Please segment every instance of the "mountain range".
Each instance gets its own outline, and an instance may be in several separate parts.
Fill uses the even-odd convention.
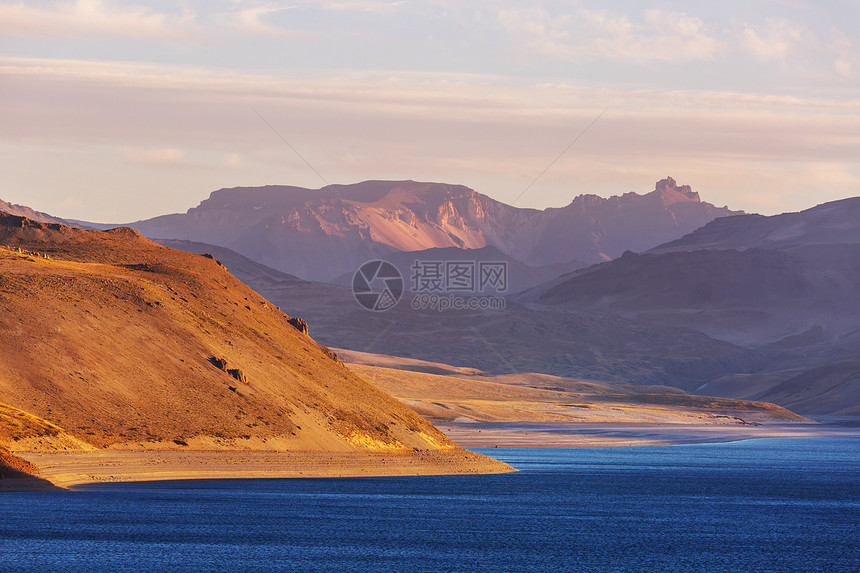
[[[613,261],[572,272],[518,297],[535,303],[619,314],[641,320],[694,328],[717,338],[748,346],[761,346],[807,333],[825,340],[849,335],[858,329],[856,318],[860,313],[860,197],[824,204],[802,212],[774,216],[744,215],[718,219],[679,239],[639,254],[627,252]]]
[[[398,253],[442,248],[479,249],[492,246],[514,260],[532,267],[551,265],[582,266],[615,258],[625,250],[644,250],[681,236],[718,217],[738,213],[703,202],[688,186],[678,186],[672,178],[665,178],[648,194],[628,193],[606,199],[593,195],[579,195],[566,207],[541,210],[517,208],[495,200],[463,186],[409,181],[368,181],[351,185],[332,185],[318,189],[283,186],[220,189],[187,213],[167,215],[127,225],[154,239],[181,239],[226,247],[270,267],[307,279],[329,281],[354,271],[364,262]]]
[[[510,266],[542,284],[508,297],[505,311],[439,311],[412,309],[409,293],[399,306],[385,313],[367,313],[353,302],[349,289],[266,273],[248,273],[241,278],[276,304],[287,304],[308,319],[327,345],[474,367],[496,374],[532,371],[584,379],[669,385],[713,395],[773,401],[804,413],[849,415],[860,410],[860,398],[852,368],[860,347],[860,273],[857,211],[860,199],[848,199],[796,213],[774,216],[740,215],[718,218],[693,232],[638,254],[628,250],[617,258],[546,281],[535,268]],[[488,246],[481,250],[445,249],[388,255],[405,272],[411,260],[506,256]],[[235,252],[229,264],[247,268]]]
[[[509,207],[460,186],[409,182],[371,182],[313,190],[279,187],[220,190],[185,215],[170,215],[134,224],[152,236],[169,235],[168,229],[196,239],[160,239],[172,248],[214,255],[243,281],[268,300],[306,319],[315,338],[330,346],[482,369],[492,375],[530,372],[616,383],[661,384],[715,396],[772,401],[803,414],[854,415],[860,412],[855,365],[860,352],[858,242],[859,198],[830,203],[801,212],[768,217],[741,214],[705,203],[690,189],[667,177],[645,196],[631,193],[608,199],[580,196],[565,208],[540,211]],[[371,313],[357,305],[348,286],[356,261],[381,256],[395,263],[404,275],[414,260],[502,259],[514,275],[504,310],[443,311],[414,307],[414,293],[407,292],[396,307],[384,313]],[[309,280],[284,268],[316,261],[329,269],[343,270],[333,284]],[[294,261],[278,268],[265,264],[280,258],[286,252]],[[326,248],[337,255],[338,265],[325,260]],[[284,217],[284,204],[296,207],[291,217]],[[505,235],[500,220],[511,224]]]
[[[738,384],[752,396],[809,411],[825,409],[823,404],[813,405],[818,396],[835,411],[856,410],[860,397],[855,361],[860,348],[860,197],[823,204],[801,212],[773,216],[745,215],[720,218],[683,237],[640,254],[627,252],[616,260],[576,271],[520,295],[519,301],[529,301],[538,307],[609,313],[633,320],[697,330],[713,338],[773,355],[770,365],[755,376],[731,377],[710,383],[707,392],[738,392]],[[780,377],[786,382],[767,387]],[[834,399],[837,389],[842,399]]]

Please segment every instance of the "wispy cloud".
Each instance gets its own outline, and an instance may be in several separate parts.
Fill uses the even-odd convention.
[[[280,182],[317,186],[319,180],[291,155],[254,113],[257,109],[330,180],[345,182],[374,178],[414,178],[464,183],[503,200],[511,200],[604,107],[609,110],[572,152],[561,159],[522,202],[529,207],[569,202],[574,189],[613,192],[633,179],[648,185],[667,174],[726,193],[704,197],[750,210],[749,181],[773,186],[754,197],[757,205],[778,204],[780,197],[815,189],[824,195],[841,191],[814,185],[849,185],[860,179],[860,101],[728,92],[603,89],[565,84],[524,85],[501,77],[369,72],[322,78],[288,78],[181,67],[114,63],[54,61],[0,58],[0,78],[5,88],[0,119],[0,141],[13,148],[49,144],[61,150],[99,149],[119,141],[125,161],[147,171],[140,184],[169,168],[173,179],[198,192],[223,186]],[[95,174],[113,169],[110,155],[91,166]],[[34,178],[32,168],[20,177]]]
[[[276,25],[270,21],[269,16],[297,8],[295,4],[272,2],[254,2],[241,1],[233,2],[231,8],[216,13],[214,17],[219,27],[235,30],[247,34],[268,36],[277,38],[294,34],[290,30]]]
[[[839,75],[849,79],[854,77],[854,65],[860,58],[860,52],[856,49],[851,41],[845,33],[833,27],[830,31],[831,41],[831,45],[836,57],[834,64],[834,68]]]
[[[639,20],[632,20],[629,15],[603,10],[579,9],[573,12],[552,15],[541,8],[533,9],[507,9],[499,12],[498,21],[506,29],[523,39],[530,48],[537,52],[573,61],[606,60],[628,63],[640,63],[654,61],[685,61],[709,59],[718,51],[719,43],[702,20],[687,13],[657,10],[645,10]]]
[[[850,78],[858,53],[849,36],[837,26],[816,32],[804,23],[779,16],[753,22],[716,22],[688,12],[656,9],[623,12],[583,7],[550,11],[542,2],[527,8],[509,3],[496,12],[496,24],[514,39],[509,49],[526,59],[548,58],[575,63],[604,62],[615,65],[634,66],[651,69],[658,64],[706,63],[725,69],[751,60],[765,67],[779,64],[797,78],[825,77],[830,66],[821,64],[826,61],[840,77]]]
[[[645,10],[641,23],[633,23],[626,16],[609,13],[605,11],[582,11],[580,16],[594,35],[592,40],[593,44],[604,58],[619,61],[631,62],[660,61],[686,61],[711,59],[717,51],[720,43],[711,34],[702,20],[687,13],[657,10]]]
[[[123,153],[126,158],[134,162],[146,165],[160,167],[171,167],[186,165],[186,152],[182,150],[173,148],[133,148],[127,147],[123,149]]]
[[[52,2],[35,6],[31,3],[9,2],[0,3],[0,34],[11,36],[30,36],[81,37],[104,36],[142,38],[182,38],[188,35],[188,28],[194,18],[193,13],[169,14],[156,11],[146,6],[108,2],[101,0],[76,0]]]
[[[389,12],[402,7],[407,4],[405,1],[396,1],[358,0],[342,2],[324,0],[318,4],[325,9],[330,10],[371,12],[378,13]]]
[[[760,26],[745,25],[739,34],[741,44],[747,53],[761,61],[777,61],[784,62],[789,55],[802,44],[804,34],[800,27],[786,20],[771,18],[764,25]]]

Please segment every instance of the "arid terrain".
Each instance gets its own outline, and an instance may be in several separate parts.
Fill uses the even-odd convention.
[[[648,194],[605,198],[582,196],[558,210],[514,209],[461,186],[379,181],[313,191],[289,186],[218,190],[197,209],[138,223],[157,243],[128,228],[94,231],[62,225],[59,219],[20,205],[1,204],[14,213],[0,215],[0,451],[0,471],[7,487],[41,466],[42,476],[62,485],[101,480],[167,479],[211,473],[215,476],[378,475],[509,471],[509,467],[456,446],[539,445],[639,445],[830,433],[839,429],[809,419],[850,424],[858,413],[858,336],[857,199],[774,217],[734,214],[701,202],[697,194],[667,178]],[[349,266],[380,255],[393,260],[406,278],[414,260],[504,260],[511,277],[503,310],[419,309],[414,291],[385,313],[369,312],[356,303],[350,288]],[[329,273],[336,284],[308,281],[263,263],[313,276]],[[32,488],[51,487],[47,481],[32,481]]]
[[[464,451],[411,410],[358,377],[307,335],[305,322],[292,319],[232,276],[217,259],[164,248],[127,229],[86,231],[0,214],[0,328],[3,359],[0,363],[0,446],[24,458],[35,451],[252,450],[329,453],[332,458],[386,455],[410,468],[425,452],[437,452],[445,472],[507,471],[506,465]],[[393,466],[388,473],[404,471]]]
[[[586,381],[535,373],[491,375],[476,369],[452,367],[444,364],[343,350],[338,350],[351,370],[416,410],[459,443],[469,446],[588,446],[645,445],[736,440],[754,437],[833,435],[834,431],[772,403],[695,395],[672,387]]]

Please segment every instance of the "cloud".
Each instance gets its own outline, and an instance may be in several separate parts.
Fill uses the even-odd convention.
[[[260,35],[274,37],[280,37],[294,34],[290,30],[276,26],[266,21],[268,16],[296,8],[296,5],[271,2],[260,3],[256,2],[233,2],[238,8],[216,13],[214,19],[221,28],[233,29],[243,33],[253,35]]]
[[[181,150],[173,148],[131,148],[127,147],[123,149],[123,153],[126,158],[136,163],[152,166],[161,167],[166,167],[181,166],[186,164],[186,153]]]
[[[407,3],[403,1],[390,2],[373,0],[353,0],[348,2],[326,1],[320,3],[321,7],[327,10],[348,11],[355,11],[379,13],[388,12],[402,7]]]
[[[656,10],[648,10],[644,12],[642,22],[634,24],[625,17],[604,12],[581,12],[581,16],[596,34],[594,45],[605,58],[618,61],[631,62],[662,61],[690,61],[707,60],[713,58],[719,47],[719,41],[710,35],[704,22],[700,19],[685,13]]]
[[[756,191],[756,204],[783,204],[776,199],[796,190],[795,206],[804,207],[802,180],[807,194],[820,191],[822,199],[842,192],[860,172],[860,100],[768,95],[712,91],[605,89],[559,83],[532,85],[502,77],[357,71],[337,77],[281,77],[177,66],[32,59],[0,58],[0,152],[34,158],[31,163],[10,161],[8,179],[17,187],[51,185],[34,165],[62,163],[81,189],[129,180],[128,193],[146,194],[147,185],[187,191],[185,209],[201,194],[222,186],[284,183],[318,187],[319,179],[255,113],[255,109],[329,181],[346,182],[378,178],[437,180],[470,185],[501,200],[512,200],[603,108],[609,111],[563,156],[518,205],[535,207],[567,204],[574,190],[599,192],[641,191],[668,173],[700,188],[711,180],[724,190],[751,189],[749,181],[764,182]],[[750,208],[738,191],[731,205]],[[164,196],[179,208],[183,202],[179,196]]]
[[[800,45],[804,38],[804,34],[800,28],[794,24],[785,20],[772,18],[767,20],[764,26],[754,27],[747,24],[739,34],[742,47],[755,58],[763,62],[778,61],[783,61]]]
[[[836,59],[834,63],[834,68],[839,75],[849,79],[853,77],[853,68],[854,62],[858,60],[858,53],[854,48],[851,41],[845,33],[833,27],[830,31],[830,36],[832,40],[832,48],[836,55]]]
[[[584,7],[552,11],[543,3],[527,8],[508,4],[496,12],[496,25],[510,36],[512,50],[521,58],[531,62],[540,57],[582,65],[595,62],[652,69],[661,64],[707,63],[718,70],[732,71],[750,59],[769,73],[773,71],[773,64],[783,64],[781,71],[802,82],[816,76],[818,82],[837,75],[849,78],[858,56],[850,38],[835,27],[827,32],[813,29],[796,20],[774,17],[752,23],[722,22],[708,20],[689,12],[655,9],[622,12]]]
[[[638,64],[655,61],[681,62],[712,59],[721,45],[702,20],[686,13],[658,10],[645,10],[639,20],[632,20],[628,15],[604,10],[579,9],[574,12],[552,15],[542,9],[507,9],[499,11],[498,20],[501,26],[520,38],[535,52],[573,61],[607,60],[616,62]]]
[[[25,3],[0,3],[0,34],[21,37],[41,36],[74,37],[107,36],[141,38],[166,38],[173,39],[187,37],[187,28],[193,20],[193,14],[187,12],[177,15],[173,15],[157,12],[145,6],[120,4],[98,0],[55,1],[46,5],[35,6]]]
[[[657,125],[667,117],[682,122],[701,121],[700,128],[726,133],[729,140],[736,131],[753,132],[762,127],[771,132],[781,124],[808,133],[790,144],[798,147],[824,127],[842,132],[847,137],[839,141],[857,144],[860,100],[765,95],[724,91],[669,91],[596,88],[560,83],[525,85],[500,76],[381,72],[355,72],[334,77],[287,77],[168,65],[16,58],[0,58],[0,76],[6,88],[2,102],[6,112],[0,133],[11,134],[20,123],[22,133],[63,132],[65,122],[44,121],[35,127],[24,115],[15,115],[15,109],[43,109],[42,116],[51,119],[51,113],[65,109],[74,125],[120,133],[125,129],[123,123],[180,134],[183,122],[206,118],[213,130],[220,129],[220,114],[226,119],[238,115],[255,118],[255,108],[270,120],[268,110],[287,113],[300,124],[327,117],[345,117],[371,124],[378,118],[395,121],[405,118],[417,123],[462,122],[464,126],[487,125],[510,125],[525,128],[544,128],[592,117],[605,108],[609,109],[607,116],[638,123],[651,117]],[[337,131],[335,119],[320,122],[323,130]]]

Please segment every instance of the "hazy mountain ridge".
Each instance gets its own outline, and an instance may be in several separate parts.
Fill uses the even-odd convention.
[[[797,335],[819,325],[830,338],[855,330],[860,307],[860,202],[860,197],[822,205],[802,212],[769,217],[745,215],[718,219],[682,238],[639,255],[629,252],[616,260],[576,271],[525,294],[522,298],[548,305],[561,305],[584,310],[618,313],[640,319],[695,328],[715,337],[750,346],[775,342],[782,338]]]
[[[784,405],[801,412],[857,414],[860,395],[852,368],[860,350],[857,328],[860,317],[860,197],[823,204],[801,212],[771,216],[745,215],[718,219],[683,237],[640,254],[628,253],[613,261],[579,270],[522,294],[518,300],[536,302],[540,308],[563,308],[572,312],[604,312],[653,323],[694,329],[716,338],[772,354],[770,364],[756,372],[716,378],[709,383],[705,392],[752,396]]]
[[[821,204],[804,211],[767,216],[749,214],[730,216],[713,221],[679,239],[660,245],[649,251],[655,254],[682,251],[713,249],[739,249],[758,248],[770,250],[787,249],[796,246],[847,244],[860,244],[860,196]]]
[[[352,185],[332,185],[316,190],[285,186],[221,189],[184,214],[167,215],[129,225],[145,235],[156,239],[182,239],[225,246],[263,264],[307,279],[328,280],[353,271],[365,261],[397,252],[453,247],[471,249],[493,246],[515,259],[532,267],[581,261],[588,264],[613,258],[628,249],[644,250],[680,236],[717,217],[736,213],[704,202],[687,186],[678,187],[671,177],[658,182],[654,191],[644,195],[630,193],[606,199],[591,195],[578,196],[566,207],[540,210],[512,207],[460,185],[403,181],[368,181]]]
[[[770,401],[777,401],[789,408],[807,412],[812,415],[823,414],[850,416],[860,416],[860,360],[855,359],[835,362],[801,373],[759,394],[759,399]]]
[[[0,212],[22,217],[25,217],[31,220],[46,223],[65,224],[64,220],[42,212],[36,211],[31,208],[26,206],[9,203],[0,199]]]

